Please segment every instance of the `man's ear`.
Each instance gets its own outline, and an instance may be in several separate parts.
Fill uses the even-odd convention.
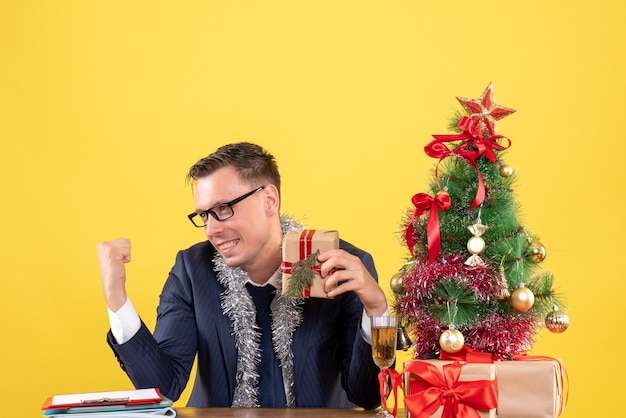
[[[266,211],[278,213],[280,208],[280,196],[277,188],[273,184],[268,184],[264,189],[265,202],[265,207]]]

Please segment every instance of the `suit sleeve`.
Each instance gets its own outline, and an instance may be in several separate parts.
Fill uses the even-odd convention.
[[[372,358],[371,346],[363,337],[361,331],[361,323],[363,308],[362,304],[355,294],[351,294],[351,297],[345,299],[343,311],[348,313],[349,318],[344,325],[352,328],[356,327],[356,333],[346,331],[343,335],[351,337],[344,339],[342,345],[345,351],[344,359],[342,363],[342,385],[350,401],[366,409],[374,409],[380,405],[380,399],[378,377],[379,370]],[[373,277],[377,280],[377,273],[371,255],[344,242],[342,248],[354,255],[358,256]]]
[[[179,251],[175,265],[170,273],[162,292],[157,310],[157,321],[153,335],[143,322],[138,332],[129,340],[122,344],[116,344],[111,332],[107,336],[107,341],[113,350],[122,368],[127,374],[136,388],[145,388],[156,387],[167,397],[172,400],[177,400],[187,384],[197,349],[197,337],[191,287],[184,260],[183,253]]]

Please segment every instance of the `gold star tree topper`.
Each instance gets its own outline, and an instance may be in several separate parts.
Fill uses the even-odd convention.
[[[497,121],[515,112],[515,110],[502,106],[496,104],[493,89],[493,84],[491,81],[481,96],[477,99],[456,97],[468,114],[469,117],[475,121],[479,130],[485,131],[490,135],[497,135]]]

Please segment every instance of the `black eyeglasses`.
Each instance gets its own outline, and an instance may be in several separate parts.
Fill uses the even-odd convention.
[[[202,228],[207,224],[209,214],[218,221],[223,221],[231,218],[234,214],[233,205],[262,190],[266,186],[261,186],[229,202],[221,203],[201,212],[195,212],[188,215],[188,217],[195,227]]]

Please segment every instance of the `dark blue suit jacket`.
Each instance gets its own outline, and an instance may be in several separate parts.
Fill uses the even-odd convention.
[[[195,384],[187,406],[200,407],[228,407],[232,404],[235,385],[237,354],[230,318],[222,312],[220,296],[225,289],[217,280],[212,261],[215,251],[211,244],[206,241],[179,252],[162,292],[157,312],[157,321],[153,336],[143,323],[137,334],[124,344],[117,344],[109,331],[107,339],[121,365],[137,388],[158,387],[164,395],[176,401],[187,384],[196,354],[198,360]],[[343,407],[358,406],[371,410],[380,404],[377,375],[378,370],[371,357],[371,347],[362,337],[360,330],[363,307],[357,296],[352,291],[332,299],[308,298],[303,305],[303,321],[293,335],[294,372],[296,407]],[[341,240],[340,247],[360,258],[373,277],[378,278],[370,255]]]

